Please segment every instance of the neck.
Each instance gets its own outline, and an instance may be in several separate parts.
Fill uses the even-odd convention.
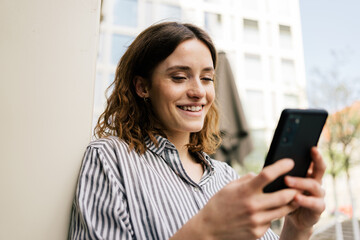
[[[175,145],[175,146],[178,151],[180,158],[186,156],[188,156],[189,152],[188,151],[188,147],[186,146],[189,142],[190,138],[190,133],[182,133],[172,134],[166,133],[168,140]]]
[[[197,162],[193,156],[192,157],[189,151],[188,152],[188,148],[186,145],[189,143],[190,139],[190,133],[178,133],[174,134],[166,133],[167,135],[168,140],[172,142],[175,146],[177,148],[180,159],[185,170],[188,175],[191,179],[197,183],[200,181],[204,171],[202,164]]]
[[[174,144],[176,148],[180,151],[189,143],[190,139],[190,133],[179,133],[173,134],[166,132],[166,135],[169,141]]]

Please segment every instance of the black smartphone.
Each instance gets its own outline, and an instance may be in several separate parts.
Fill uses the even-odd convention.
[[[312,160],[311,159],[310,151],[312,147],[317,145],[319,138],[328,115],[327,111],[322,109],[284,109],[282,112],[272,140],[268,153],[265,160],[264,167],[270,165],[283,158],[290,158],[294,160],[295,164],[294,168],[289,172],[281,176],[267,186],[262,190],[267,193],[276,191],[287,187],[284,182],[284,176],[288,175],[301,177],[305,177]]]

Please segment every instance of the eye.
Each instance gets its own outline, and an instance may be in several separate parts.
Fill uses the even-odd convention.
[[[172,80],[179,82],[180,81],[186,80],[186,77],[184,76],[171,76]]]
[[[209,81],[213,82],[214,80],[212,78],[208,77],[204,77],[201,79],[205,81]]]

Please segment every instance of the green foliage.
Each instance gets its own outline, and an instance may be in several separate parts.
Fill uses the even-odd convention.
[[[252,153],[247,156],[244,162],[244,171],[246,172],[250,172],[259,173],[261,170],[263,166],[265,158],[265,153],[264,149],[255,149]]]
[[[268,148],[268,147],[265,141],[265,134],[264,130],[255,130],[251,132],[254,143],[254,149],[245,159],[243,166],[242,173],[244,174],[248,172],[250,172],[259,173],[261,170],[263,166]]]
[[[320,147],[324,153],[324,157],[328,164],[327,172],[335,179],[341,172],[345,172],[349,178],[349,170],[354,164],[358,164],[360,162],[354,160],[353,156],[355,151],[359,149],[360,127],[360,103],[356,103],[340,111],[330,115],[326,124]]]
[[[334,178],[338,176],[343,172],[344,168],[344,160],[345,158],[341,151],[336,148],[332,146],[326,145],[326,143],[324,143],[320,145],[320,149],[322,150],[323,156],[324,159],[327,165],[327,168],[326,173],[329,174]]]

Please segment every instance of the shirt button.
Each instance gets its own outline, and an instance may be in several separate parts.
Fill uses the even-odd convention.
[[[194,192],[198,192],[199,190],[199,188],[197,187],[195,187],[193,188]]]

